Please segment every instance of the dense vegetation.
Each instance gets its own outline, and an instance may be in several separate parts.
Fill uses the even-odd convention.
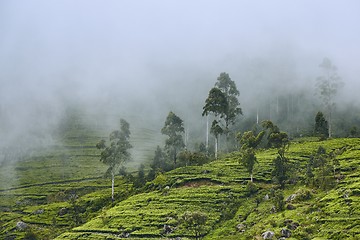
[[[18,178],[14,188],[1,189],[1,237],[5,239],[52,239],[58,235],[57,239],[116,239],[127,236],[131,239],[188,238],[202,235],[206,239],[243,239],[260,238],[265,231],[272,231],[277,238],[286,233],[295,239],[355,239],[360,236],[359,221],[359,177],[358,168],[360,160],[359,139],[354,138],[320,141],[316,138],[303,138],[292,141],[286,155],[289,160],[297,170],[290,174],[282,191],[273,180],[273,161],[278,154],[275,148],[256,150],[257,163],[253,169],[254,184],[249,183],[249,174],[246,168],[239,164],[241,153],[236,151],[223,156],[219,159],[199,166],[184,166],[165,173],[158,173],[155,179],[138,188],[134,188],[133,181],[119,176],[115,182],[115,203],[111,204],[110,189],[110,180],[99,177],[106,171],[106,165],[99,164],[99,151],[94,147],[100,138],[86,131],[89,135],[86,141],[80,147],[73,135],[67,135],[65,139],[68,144],[66,148],[55,147],[40,151],[14,166]],[[326,151],[321,154],[337,151],[335,166],[329,157],[324,165],[331,167],[331,171],[324,174],[329,178],[325,185],[320,183],[323,172],[319,164],[313,166],[311,178],[307,178],[310,159],[320,159],[318,154],[320,145]],[[189,214],[204,220],[200,228],[195,228]],[[186,224],[185,219],[190,219]]]
[[[209,130],[215,140],[211,145],[208,134],[205,141],[191,145],[183,138],[187,133],[182,118],[170,110],[159,133],[163,135],[163,143],[155,148],[145,161],[137,161],[132,165],[126,165],[136,152],[130,131],[132,121],[121,120],[119,126],[109,134],[108,129],[95,126],[80,120],[78,114],[69,115],[56,132],[56,140],[54,145],[36,149],[28,149],[26,153],[19,154],[18,161],[5,160],[1,162],[0,210],[0,237],[6,239],[160,239],[259,239],[263,238],[324,239],[356,239],[360,237],[359,179],[358,168],[360,157],[359,138],[327,138],[332,136],[334,96],[338,86],[324,84],[319,86],[327,112],[326,117],[320,110],[313,119],[312,130],[300,137],[285,132],[273,121],[265,120],[260,123],[259,119],[244,131],[238,125],[242,109],[237,98],[239,92],[228,74],[222,72],[204,102],[203,113],[212,124]],[[319,83],[330,83],[339,79],[335,77],[330,79],[319,78]],[[354,128],[350,137],[357,136]],[[152,140],[142,139],[146,143]]]

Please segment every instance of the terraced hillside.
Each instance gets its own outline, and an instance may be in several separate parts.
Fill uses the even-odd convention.
[[[54,142],[50,145],[28,149],[24,152],[17,153],[18,149],[14,148],[12,152],[0,164],[0,239],[22,239],[26,237],[37,236],[38,239],[52,239],[56,236],[95,217],[102,208],[111,205],[111,183],[109,179],[103,177],[107,167],[99,161],[99,152],[94,145],[101,139],[106,139],[112,126],[104,125],[100,127],[86,123],[83,119],[90,117],[82,114],[75,114],[65,121]],[[129,170],[136,169],[139,161],[143,161],[152,154],[159,141],[154,129],[135,128],[132,129],[132,143],[137,150],[133,155],[134,161],[128,166]],[[116,182],[117,199],[123,199],[132,194],[132,185],[117,177]],[[116,115],[114,119],[120,119]]]
[[[118,203],[112,208],[102,210],[100,214],[84,224],[60,235],[57,239],[120,239],[125,237],[129,239],[189,239],[194,238],[196,233],[184,224],[183,217],[185,212],[201,212],[207,215],[207,222],[199,232],[205,239],[262,239],[262,233],[273,235],[273,239],[282,237],[292,239],[360,239],[360,207],[359,192],[360,178],[358,168],[360,161],[360,139],[336,139],[320,142],[313,139],[304,139],[292,143],[287,155],[296,168],[296,177],[289,182],[283,192],[279,202],[275,190],[277,186],[273,184],[271,175],[272,161],[277,154],[275,150],[266,150],[257,152],[259,162],[255,168],[254,176],[255,186],[248,183],[248,175],[238,162],[238,153],[233,153],[221,159],[202,166],[194,166],[179,168],[163,175],[159,175],[153,182],[147,184],[141,193],[132,196]],[[333,186],[325,190],[305,185],[306,166],[310,156],[317,150],[319,146],[323,146],[327,151],[342,149],[341,154],[337,156],[339,163],[336,171],[337,175],[333,179]],[[278,211],[274,206],[278,202],[285,204],[285,209]]]

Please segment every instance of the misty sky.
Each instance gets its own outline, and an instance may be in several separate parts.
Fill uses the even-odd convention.
[[[257,70],[252,65],[263,62],[270,65],[268,78],[262,78],[274,87],[288,81],[292,84],[312,86],[319,71],[318,66],[324,57],[329,57],[338,68],[350,97],[359,87],[360,65],[360,13],[360,1],[353,0],[343,1],[231,1],[191,0],[117,1],[66,0],[36,1],[0,0],[0,104],[2,116],[11,119],[11,128],[18,128],[26,120],[44,117],[48,122],[56,119],[64,107],[64,103],[75,101],[81,103],[107,105],[114,99],[120,104],[127,105],[131,102],[143,103],[150,108],[166,99],[170,106],[196,95],[203,100],[221,72],[228,72],[237,85],[241,93],[241,102],[246,102],[245,97],[253,94],[251,90],[261,85],[253,80]],[[283,78],[272,79],[278,73],[282,73]]]

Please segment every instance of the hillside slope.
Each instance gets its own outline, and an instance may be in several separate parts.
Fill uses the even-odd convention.
[[[198,211],[205,213],[208,217],[205,225],[201,232],[205,239],[261,239],[261,235],[267,231],[271,231],[275,239],[284,236],[294,239],[358,239],[360,235],[360,207],[359,192],[360,178],[358,168],[360,161],[360,139],[335,139],[321,142],[305,140],[292,143],[287,155],[296,167],[297,176],[292,182],[287,184],[283,192],[285,204],[285,211],[274,211],[274,190],[278,187],[271,182],[272,161],[277,154],[276,150],[269,150],[259,151],[257,155],[259,162],[255,167],[254,177],[255,187],[248,184],[248,173],[238,164],[238,153],[232,153],[221,159],[202,166],[194,166],[179,168],[163,175],[158,176],[152,183],[148,183],[143,192],[128,198],[109,209],[103,210],[101,214],[84,224],[61,235],[55,239],[119,239],[126,236],[128,239],[193,238],[195,233],[186,228],[181,220],[183,215],[187,211],[193,212]],[[342,154],[337,157],[339,164],[336,171],[338,177],[333,179],[334,185],[331,189],[324,190],[313,187],[307,187],[304,183],[304,177],[309,157],[317,150],[320,145],[329,151],[343,148]]]

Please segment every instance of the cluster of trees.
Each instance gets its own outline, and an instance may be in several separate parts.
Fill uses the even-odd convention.
[[[334,181],[337,177],[339,165],[340,165],[337,156],[342,154],[345,150],[345,148],[338,149],[332,150],[329,154],[323,146],[320,146],[314,154],[310,156],[309,161],[307,165],[306,172],[306,181],[307,185],[317,187],[325,190],[332,187],[335,183]]]
[[[195,151],[190,151],[184,143],[184,121],[171,110],[166,118],[161,133],[167,137],[163,148],[157,147],[153,158],[150,164],[150,171],[145,178],[144,165],[140,166],[138,174],[138,186],[142,185],[148,180],[154,179],[158,173],[165,172],[180,166],[195,165],[203,164],[213,157],[217,160],[219,149],[219,141],[223,140],[225,144],[222,150],[231,151],[240,148],[240,162],[249,173],[251,182],[253,181],[253,167],[257,163],[256,148],[260,147],[277,148],[279,153],[273,162],[274,167],[273,172],[274,179],[282,188],[289,177],[290,164],[286,155],[289,144],[289,137],[287,133],[280,131],[279,127],[269,120],[262,121],[263,130],[259,132],[255,129],[259,127],[258,117],[253,131],[246,130],[243,134],[239,134],[238,119],[243,113],[238,98],[240,94],[235,82],[231,79],[228,73],[222,72],[209,92],[204,104],[202,114],[207,119],[207,133],[205,143],[200,143]],[[326,57],[320,65],[324,74],[317,78],[317,86],[318,94],[323,103],[326,114],[320,111],[316,114],[313,135],[324,138],[332,136],[332,116],[335,105],[335,97],[339,88],[343,85],[340,78],[337,74],[336,67]],[[107,172],[112,178],[112,200],[114,195],[114,176],[121,168],[124,172],[123,166],[131,157],[129,151],[132,147],[129,141],[130,136],[129,123],[122,119],[120,123],[120,130],[114,131],[110,134],[108,145],[104,139],[95,146],[102,150],[100,160],[109,166]],[[215,138],[213,153],[209,142],[209,131]],[[356,135],[357,129],[352,129]]]
[[[289,146],[289,138],[287,133],[280,131],[279,127],[270,121],[267,120],[262,122],[262,127],[265,129],[256,134],[252,131],[246,131],[243,135],[239,134],[238,137],[241,145],[239,163],[246,168],[247,171],[250,175],[250,182],[253,183],[253,170],[254,166],[257,162],[256,153],[256,149],[261,145],[266,148],[275,148],[278,150],[278,154],[273,161],[273,169],[272,174],[274,178],[274,182],[277,182],[283,189],[285,182],[289,177],[290,167],[290,163],[288,159],[285,154]],[[266,139],[263,138],[266,136]]]
[[[223,134],[225,134],[228,141],[231,134],[230,127],[234,124],[238,116],[242,114],[242,110],[238,99],[239,92],[234,81],[230,78],[229,74],[223,72],[217,79],[214,87],[210,90],[204,106],[202,115],[207,116],[212,115],[214,119],[212,122],[210,131],[214,136],[216,140],[215,143],[215,158],[219,157],[218,156],[219,137]],[[208,139],[206,141],[208,144]]]

